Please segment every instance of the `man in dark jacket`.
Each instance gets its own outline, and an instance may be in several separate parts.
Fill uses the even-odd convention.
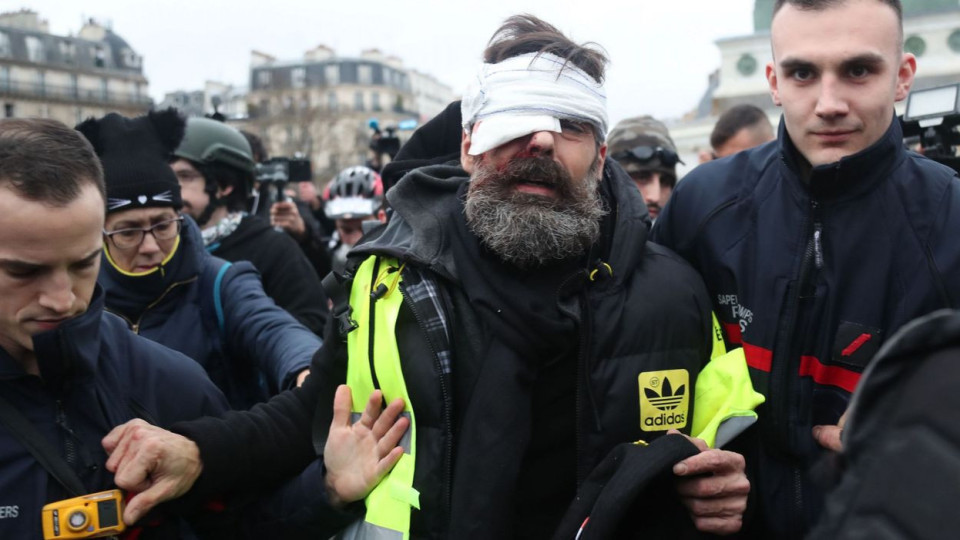
[[[77,132],[55,121],[0,119],[0,399],[7,405],[0,417],[0,525],[0,538],[21,539],[42,538],[41,511],[43,504],[115,488],[99,441],[112,427],[137,417],[159,426],[226,411],[227,401],[196,364],[185,356],[129,332],[123,321],[103,311],[104,293],[96,282],[101,257],[105,199],[102,171],[92,148]],[[71,475],[53,474],[23,442],[28,432],[10,419],[18,417],[32,429]],[[143,529],[140,538],[181,538],[176,521],[165,520],[165,525]]]
[[[259,506],[252,532],[290,537],[323,537],[346,527],[362,538],[376,530],[393,538],[550,538],[586,475],[619,443],[656,439],[672,428],[690,433],[697,374],[711,359],[712,325],[705,289],[693,271],[670,251],[646,242],[642,198],[619,166],[605,162],[607,121],[602,83],[605,59],[599,52],[576,45],[548,24],[527,15],[511,18],[495,35],[475,86],[464,96],[461,161],[413,170],[386,194],[394,216],[354,248],[348,266],[352,271],[348,311],[335,299],[337,323],[347,337],[331,332],[303,387],[250,414],[180,426],[187,439],[132,423],[105,439],[119,482],[153,480],[157,484],[131,501],[132,517],[155,500],[182,492],[195,478],[201,456],[204,475],[195,492],[269,488],[292,476],[275,496]],[[748,488],[739,454],[706,449],[674,467],[678,495],[701,530],[726,533],[738,530]],[[159,440],[168,442],[161,458],[144,467]]]
[[[295,241],[288,235],[273,229],[268,221],[249,213],[255,165],[249,143],[237,129],[214,120],[205,118],[188,118],[183,140],[173,153],[175,158],[171,165],[180,182],[185,213],[193,217],[203,230],[203,244],[210,253],[228,261],[250,261],[261,275],[264,290],[277,304],[318,335],[322,335],[327,315],[327,303],[316,272]]]
[[[908,320],[960,301],[960,248],[954,239],[960,227],[960,187],[953,171],[904,149],[900,124],[895,119],[894,103],[907,97],[917,64],[913,55],[903,53],[899,0],[845,0],[836,2],[777,1],[771,31],[774,62],[766,68],[773,101],[784,109],[777,141],[696,168],[681,182],[653,230],[653,239],[675,250],[703,274],[729,343],[742,345],[757,389],[766,396],[752,450],[746,455],[758,502],[758,537],[800,538],[820,514],[824,501],[808,470],[826,450],[839,450],[839,423],[865,366],[884,340]]]
[[[247,409],[281,391],[294,387],[305,378],[312,356],[321,345],[319,338],[266,296],[257,273],[250,263],[243,261],[232,264],[205,252],[198,226],[188,217],[180,216],[180,185],[166,161],[183,136],[184,120],[172,108],[131,119],[115,114],[82,122],[77,128],[91,141],[103,164],[108,200],[103,258],[99,280],[104,289],[106,308],[124,319],[133,331],[191,357],[202,366],[227,397],[234,409]]]

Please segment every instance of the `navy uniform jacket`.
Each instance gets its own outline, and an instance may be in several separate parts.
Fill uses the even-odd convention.
[[[824,452],[811,436],[812,425],[837,424],[866,365],[883,341],[909,320],[960,301],[960,244],[956,240],[960,225],[960,185],[955,172],[904,148],[900,124],[895,118],[884,136],[870,147],[834,163],[815,167],[805,176],[805,162],[781,124],[778,141],[697,167],[681,182],[653,228],[653,239],[685,257],[703,276],[729,343],[743,346],[755,387],[768,400],[759,410],[759,435],[747,465],[766,530],[762,537],[799,538],[822,511],[822,494],[808,471]]]
[[[138,417],[163,427],[178,421],[222,413],[228,409],[226,399],[196,363],[180,354],[130,332],[122,320],[103,311],[103,292],[98,286],[89,308],[85,313],[33,338],[40,376],[30,375],[4,350],[0,348],[0,389],[4,398],[22,413],[73,468],[90,493],[115,488],[112,475],[104,466],[107,458],[100,441],[113,427]],[[41,519],[42,505],[72,497],[37,461],[31,453],[0,422],[0,538],[21,539],[42,538]]]

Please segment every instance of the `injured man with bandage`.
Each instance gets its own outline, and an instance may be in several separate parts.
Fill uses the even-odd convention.
[[[137,492],[125,509],[124,520],[132,522],[157,503],[186,493],[185,509],[213,498],[244,502],[232,535],[239,537],[316,538],[549,538],[646,536],[674,538],[703,531],[725,534],[739,530],[749,488],[742,457],[688,436],[698,433],[698,375],[716,353],[709,299],[700,277],[672,252],[646,242],[645,204],[628,176],[606,157],[605,55],[575,43],[546,22],[528,15],[511,17],[496,32],[463,99],[460,160],[413,169],[386,193],[393,215],[388,223],[369,232],[350,253],[346,274],[325,279],[337,324],[331,324],[304,384],[252,410],[178,424],[173,434],[136,421],[117,427],[104,441],[118,485]]]

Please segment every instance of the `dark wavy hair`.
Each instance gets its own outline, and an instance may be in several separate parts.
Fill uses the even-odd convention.
[[[565,59],[592,77],[598,83],[602,83],[605,77],[605,70],[608,59],[594,43],[577,44],[565,36],[554,26],[530,14],[520,14],[506,19],[502,26],[493,34],[484,53],[483,58],[486,63],[498,63],[513,57],[529,53],[550,53]]]

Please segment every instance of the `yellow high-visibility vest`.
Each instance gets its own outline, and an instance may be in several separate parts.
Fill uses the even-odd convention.
[[[364,519],[355,523],[339,534],[338,538],[350,539],[405,540],[409,538],[411,508],[419,508],[419,493],[413,486],[416,451],[416,418],[403,375],[396,338],[395,327],[403,299],[400,290],[402,266],[394,259],[371,256],[360,265],[354,277],[350,293],[350,304],[356,328],[347,334],[348,365],[346,381],[352,392],[352,412],[354,421],[358,420],[371,393],[379,387],[387,404],[398,397],[404,400],[403,414],[409,418],[411,424],[401,442],[404,452],[397,464],[365,498],[366,514]],[[712,447],[729,439],[729,433],[737,433],[745,426],[756,421],[755,407],[763,402],[763,396],[753,391],[742,348],[727,353],[718,322],[713,316],[714,337],[711,359],[697,377],[692,433],[706,441]]]
[[[404,401],[403,415],[409,417],[410,425],[401,442],[404,452],[397,464],[365,498],[366,512],[364,520],[356,523],[340,534],[340,538],[357,539],[409,539],[411,507],[419,509],[419,493],[413,486],[414,468],[416,456],[416,419],[403,376],[395,335],[395,327],[402,300],[399,288],[402,273],[395,260],[370,257],[360,265],[353,281],[349,300],[358,327],[347,335],[348,364],[346,381],[352,392],[354,422],[359,418],[371,393],[378,387],[382,392],[384,400],[388,403],[399,397]]]

